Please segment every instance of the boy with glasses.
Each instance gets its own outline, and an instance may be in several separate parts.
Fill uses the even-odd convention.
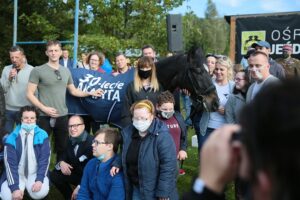
[[[120,138],[119,134],[117,130],[112,128],[104,128],[97,131],[94,139],[92,145],[94,159],[90,160],[85,167],[83,175],[80,186],[76,188],[73,194],[72,199],[82,200],[89,199],[117,200],[121,200],[125,199],[125,189],[123,177],[123,173],[121,172],[113,176],[110,175],[110,171],[112,162],[117,158],[117,154]]]
[[[76,186],[80,183],[84,168],[87,163],[92,157],[92,143],[93,137],[85,131],[85,127],[83,119],[80,116],[74,115],[69,118],[68,128],[69,130],[69,139],[68,144],[66,149],[61,156],[56,165],[54,170],[50,174],[50,179],[51,181],[61,193],[64,197],[64,199],[71,199],[72,191],[71,185]]]

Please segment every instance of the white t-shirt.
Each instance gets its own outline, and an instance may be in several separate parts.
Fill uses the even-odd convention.
[[[251,96],[251,100],[253,100],[257,94],[261,89],[265,81],[270,77],[272,76],[269,75],[265,80],[261,82],[256,82],[258,81],[254,82],[253,90]]]
[[[67,67],[68,59],[63,59],[64,67]]]
[[[221,86],[216,83],[214,83],[216,87],[217,94],[219,99],[220,107],[225,107],[225,105],[228,99],[230,94],[231,94],[230,87],[229,83],[226,84]],[[222,125],[226,123],[225,116],[220,114],[218,113],[220,112],[211,112],[209,117],[208,128],[212,128],[215,129],[221,127]]]

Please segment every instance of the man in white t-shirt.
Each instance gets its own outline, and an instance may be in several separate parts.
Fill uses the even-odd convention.
[[[268,56],[263,52],[257,51],[250,55],[250,56],[248,60],[249,65],[249,69],[251,78],[256,81],[250,86],[250,87],[247,93],[246,100],[247,104],[248,103],[252,100],[253,100],[256,95],[261,89],[261,88],[274,83],[279,82],[279,79],[270,74],[269,69],[270,69],[270,65],[268,60]]]

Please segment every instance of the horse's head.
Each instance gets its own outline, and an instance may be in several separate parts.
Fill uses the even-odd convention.
[[[183,84],[187,86],[186,89],[188,89],[194,102],[194,107],[198,110],[216,111],[219,106],[219,102],[215,87],[209,74],[204,67],[204,63],[205,59],[201,48],[192,48],[188,53],[187,58],[187,64],[184,75],[182,76],[182,80]]]
[[[193,100],[193,104],[197,111],[203,110],[214,111],[218,108],[219,103],[215,88],[211,79],[208,73],[205,69],[203,64],[204,64],[205,57],[203,56],[202,49],[198,48],[192,48],[187,55],[176,55],[162,60],[156,64],[157,68],[157,74],[158,78],[164,89],[172,91],[177,88],[186,89],[191,93],[191,97]]]

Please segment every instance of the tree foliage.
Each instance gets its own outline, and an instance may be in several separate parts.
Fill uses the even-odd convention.
[[[186,14],[183,19],[184,32],[185,50],[189,49],[191,45],[195,44],[202,47],[205,53],[228,54],[229,38],[229,28],[227,24],[224,19],[219,17],[216,7],[212,0],[207,0],[207,7],[205,13],[205,19],[200,19],[192,12]]]
[[[167,47],[166,32],[166,15],[172,9],[181,5],[184,0],[160,0],[156,1],[134,0],[80,0],[79,40],[79,50],[97,50],[104,51],[108,56],[112,56],[116,51],[123,50],[130,48],[139,48],[145,44],[152,44],[161,52],[165,52]],[[66,40],[73,40],[75,1],[69,0],[66,4],[61,0],[49,0],[45,1],[37,0],[27,0],[25,1],[19,1],[18,12],[18,41],[46,41],[51,39]],[[8,49],[12,45],[13,29],[13,1],[9,0],[3,0],[0,9],[1,13],[0,22],[3,34],[0,51],[1,55],[8,55]],[[36,65],[44,63],[46,59],[44,52],[44,45],[21,45],[24,47],[29,63]],[[8,56],[1,56],[0,61],[3,63],[1,67],[9,62]]]

